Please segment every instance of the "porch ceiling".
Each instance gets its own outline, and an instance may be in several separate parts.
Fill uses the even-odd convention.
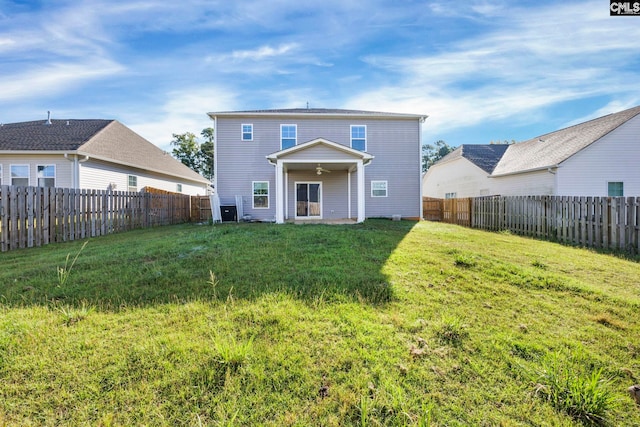
[[[356,161],[340,162],[336,162],[317,160],[319,161],[307,162],[303,162],[291,161],[283,162],[283,167],[285,171],[316,171],[318,167],[331,171],[347,171],[355,168],[356,164]]]

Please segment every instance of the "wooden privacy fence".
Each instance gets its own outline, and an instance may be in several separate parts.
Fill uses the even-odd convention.
[[[31,187],[0,186],[0,250],[5,251],[42,245],[55,242],[70,241],[142,228],[181,223],[190,221],[190,196],[175,194],[154,194],[147,192],[131,192]]]
[[[494,231],[508,230],[516,234],[589,247],[616,250],[638,253],[640,246],[640,197],[580,197],[558,196],[493,196],[465,199],[440,199],[442,206],[442,216],[440,220],[465,226]]]

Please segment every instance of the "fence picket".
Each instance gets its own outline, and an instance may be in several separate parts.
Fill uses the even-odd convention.
[[[191,221],[191,196],[172,193],[137,193],[96,190],[80,190],[55,188],[0,186],[0,252],[58,242],[70,241],[152,226],[176,224]],[[465,211],[464,223],[470,224],[468,211]],[[199,217],[193,220],[200,221]]]
[[[440,199],[441,220],[459,225],[492,231],[508,230],[515,234],[528,236],[588,247],[622,250],[638,253],[640,249],[640,197],[626,197],[546,196],[485,196],[468,199]],[[430,212],[438,211],[433,205],[435,199],[428,199]]]

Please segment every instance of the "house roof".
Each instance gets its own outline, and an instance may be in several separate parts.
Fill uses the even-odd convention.
[[[367,163],[375,157],[370,154],[323,138],[316,138],[316,139],[299,144],[267,155],[266,158],[271,162],[296,152],[303,151],[315,146],[322,145],[331,148],[337,152],[341,152],[349,155],[355,158],[360,158]]]
[[[80,154],[92,158],[173,176],[205,184],[209,181],[127,127],[115,120],[84,120],[71,119],[67,120],[51,120],[51,125],[43,120],[0,125],[0,151],[25,152],[63,152]]]
[[[438,163],[442,162],[443,163],[460,158],[465,158],[489,174],[491,174],[494,169],[509,146],[505,144],[463,144],[442,158]]]
[[[0,151],[74,151],[100,131],[112,122],[112,120],[52,120],[50,125],[44,120],[4,124],[0,126]]]
[[[540,136],[531,139],[526,141],[510,145],[493,171],[492,176],[507,175],[532,170],[554,167],[598,140],[631,119],[640,114],[640,106],[611,114]]]
[[[293,109],[270,109],[256,110],[234,111],[211,112],[207,114],[212,118],[218,116],[236,117],[257,116],[291,116],[310,117],[314,116],[331,117],[359,117],[382,118],[424,119],[429,116],[423,115],[399,113],[382,112],[361,110],[337,109],[313,108],[295,108]]]

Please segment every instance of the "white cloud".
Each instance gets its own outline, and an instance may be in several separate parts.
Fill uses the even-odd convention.
[[[77,86],[93,80],[115,75],[124,71],[123,67],[115,63],[99,59],[90,59],[85,62],[71,63],[60,63],[44,64],[36,67],[32,67],[26,71],[9,75],[4,75],[0,81],[0,101],[23,100],[36,97],[47,97],[62,93],[70,87],[78,88]]]
[[[640,26],[623,20],[610,20],[605,7],[602,13],[592,12],[601,6],[599,1],[579,6],[575,4],[531,9],[517,19],[515,13],[495,22],[496,31],[450,44],[445,52],[413,57],[369,56],[363,59],[369,64],[397,76],[395,84],[381,86],[353,97],[346,102],[347,108],[367,108],[371,106],[389,111],[424,113],[431,115],[426,125],[441,132],[497,120],[521,120],[534,112],[562,102],[599,96],[617,94],[629,101],[624,104],[637,104],[640,98],[627,95],[631,93],[640,93],[640,84],[633,64],[639,57],[630,47],[630,40],[640,39]],[[481,9],[483,14],[498,13],[499,9]],[[438,9],[441,5],[432,3],[432,8]]]
[[[232,51],[231,58],[235,60],[245,60],[247,59],[257,61],[265,59],[284,55],[289,53],[298,47],[297,43],[290,43],[288,44],[283,44],[275,48],[266,45],[254,50],[246,50]]]
[[[172,134],[181,134],[189,131],[199,136],[202,129],[213,126],[213,121],[207,116],[208,112],[236,110],[238,96],[233,92],[223,87],[211,86],[202,87],[186,88],[170,92],[165,95],[164,103],[158,108],[141,113],[130,111],[122,120],[127,120],[126,125],[145,138],[166,151],[171,151],[170,143],[173,138]]]

